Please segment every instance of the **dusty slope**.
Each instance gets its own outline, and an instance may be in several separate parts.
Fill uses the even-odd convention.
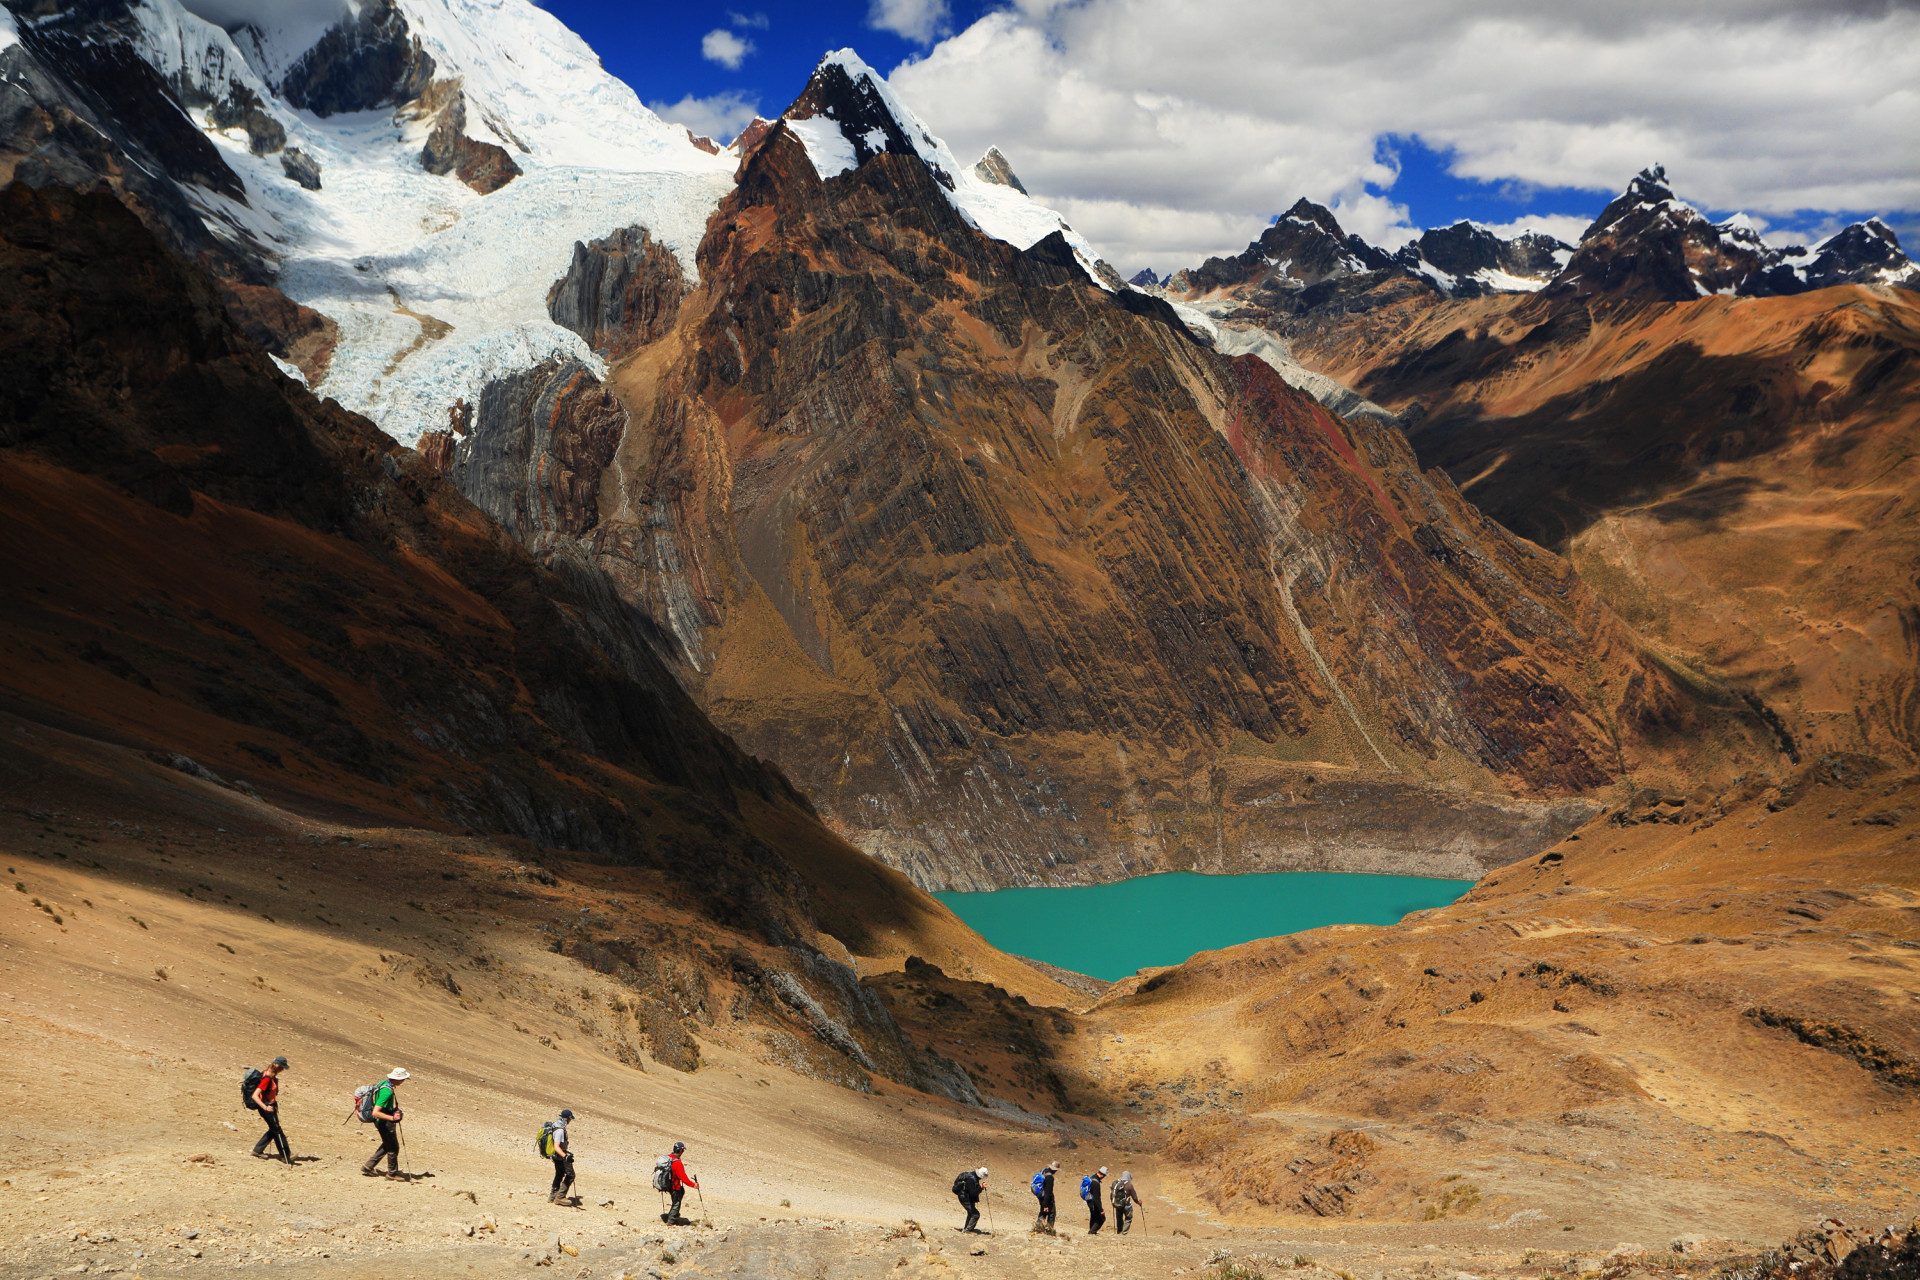
[[[1732,1190],[1680,1162],[1650,1174],[1636,1117],[1589,1104],[1583,1128],[1551,1130],[1567,1153],[1488,1154],[1485,1119],[1450,1118],[1461,1139],[1346,1114],[1334,1100],[1266,1099],[1310,1158],[1324,1159],[1326,1130],[1366,1128],[1381,1147],[1363,1154],[1385,1185],[1416,1175],[1457,1193],[1430,1221],[1411,1195],[1379,1196],[1354,1217],[1318,1218],[1299,1205],[1249,1206],[1265,1165],[1231,1174],[1243,1197],[1220,1212],[1190,1162],[1207,1123],[1270,1125],[1273,1116],[1194,1123],[1176,1132],[1172,1160],[1152,1155],[1153,1126],[1075,1114],[1045,1127],[878,1082],[870,1094],[830,1084],[725,1007],[711,1025],[690,1015],[700,1066],[688,1073],[664,1064],[629,1016],[636,990],[551,948],[569,915],[636,918],[710,946],[714,930],[662,899],[649,873],[550,857],[542,867],[490,841],[394,828],[356,829],[305,820],[87,740],[11,720],[0,728],[0,850],[18,888],[0,896],[0,1107],[0,1275],[188,1274],[243,1265],[299,1277],[522,1273],[550,1257],[563,1275],[1152,1276],[1198,1272],[1216,1248],[1270,1259],[1315,1258],[1300,1280],[1446,1275],[1529,1277],[1573,1259],[1589,1270],[1626,1240],[1649,1246],[1664,1275],[1740,1251],[1730,1240],[1678,1258],[1663,1247],[1678,1233],[1774,1242],[1818,1206],[1898,1208],[1887,1188],[1827,1200],[1789,1189],[1797,1162],[1746,1163],[1780,1115],[1723,1117],[1706,1151],[1742,1161]],[[1056,1009],[1091,1053],[1056,1062],[1071,1087],[1100,1097],[1141,1048],[1195,1066],[1194,1041],[1239,1065],[1234,997],[1217,1016],[1194,1017],[1176,981],[1159,998],[1103,1005],[1090,1020]],[[1127,1238],[1026,1238],[1021,1177],[1053,1155],[1073,1173],[1098,1163],[1134,1169],[1148,1194],[1147,1229]],[[339,1124],[350,1088],[406,1063],[408,1168],[434,1175],[405,1184],[362,1179],[353,1169],[369,1147],[361,1126]],[[1885,1117],[1854,1117],[1861,1090],[1821,1054],[1781,1043],[1815,1074],[1796,1091],[1831,1089],[1826,1118],[1844,1133],[1789,1136],[1818,1157],[1913,1126],[1904,1100],[1876,1099]],[[294,1060],[284,1096],[296,1167],[247,1159],[255,1128],[236,1100],[242,1069],[279,1051]],[[652,1156],[673,1138],[688,1141],[713,1228],[664,1231],[646,1177]],[[528,1149],[537,1122],[561,1104],[577,1110],[581,1207],[545,1204],[548,1167]],[[952,1231],[951,1174],[979,1160],[1000,1174],[990,1202],[1001,1231],[976,1258]],[[1611,1038],[1633,1035],[1633,1019],[1584,1006],[1577,1015]],[[1553,1081],[1552,1071],[1515,1061],[1509,1095]],[[1714,1047],[1667,1034],[1669,1055],[1710,1061]],[[1197,961],[1198,969],[1272,952],[1283,940]],[[1417,925],[1398,940],[1404,952],[1446,928]],[[1566,1177],[1567,1155],[1590,1162],[1590,1182]],[[1122,1045],[1092,1045],[1092,1029],[1124,1033]],[[1542,1192],[1557,1193],[1539,1217],[1526,1208]],[[918,970],[893,980],[945,985]]]

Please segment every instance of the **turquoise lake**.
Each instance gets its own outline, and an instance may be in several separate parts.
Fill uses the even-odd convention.
[[[934,895],[999,949],[1110,981],[1128,976],[1141,967],[1177,964],[1198,952],[1339,923],[1392,924],[1408,913],[1449,904],[1467,891],[1474,881],[1399,876],[1311,872],[1231,875],[1172,872],[1094,886],[1055,888],[1014,888],[991,892],[944,892]]]

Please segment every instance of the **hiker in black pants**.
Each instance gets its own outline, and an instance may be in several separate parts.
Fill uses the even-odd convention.
[[[404,1068],[395,1068],[381,1084],[376,1087],[372,1104],[372,1119],[378,1131],[381,1144],[363,1165],[362,1174],[368,1176],[377,1176],[377,1166],[383,1155],[388,1161],[388,1176],[398,1175],[399,1138],[397,1126],[403,1119],[403,1113],[397,1101],[397,1087],[411,1076]]]
[[[683,1160],[686,1143],[677,1141],[673,1145],[669,1169],[671,1202],[668,1212],[661,1215],[663,1221],[671,1225],[686,1225],[687,1221],[681,1214],[681,1206],[685,1191],[688,1187],[699,1188],[697,1180],[686,1171]]]
[[[571,1191],[574,1180],[573,1158],[568,1143],[568,1125],[574,1117],[570,1109],[563,1109],[559,1112],[558,1119],[549,1125],[548,1153],[554,1165],[554,1176],[549,1198],[551,1203],[561,1203]]]
[[[980,1217],[979,1203],[984,1191],[983,1183],[988,1174],[986,1166],[975,1170],[965,1171],[956,1177],[953,1190],[966,1213],[965,1222],[960,1230],[966,1233],[978,1233],[977,1225]]]
[[[251,1152],[257,1158],[270,1159],[265,1148],[271,1143],[276,1147],[279,1158],[285,1163],[292,1164],[288,1141],[281,1126],[277,1103],[279,1090],[278,1076],[289,1067],[288,1060],[279,1055],[261,1075],[248,1100],[265,1124],[266,1130]]]
[[[1109,1170],[1103,1165],[1096,1174],[1084,1180],[1082,1193],[1089,1210],[1089,1235],[1097,1234],[1106,1221],[1106,1216],[1102,1202],[1102,1193],[1103,1181]]]
[[[1060,1166],[1056,1160],[1047,1166],[1039,1174],[1040,1188],[1035,1194],[1040,1202],[1034,1230],[1050,1233],[1055,1231],[1057,1216],[1057,1207],[1055,1197],[1055,1178]]]
[[[1111,1192],[1111,1201],[1114,1209],[1116,1232],[1125,1235],[1129,1230],[1136,1207],[1140,1205],[1140,1199],[1132,1180],[1131,1171],[1123,1171]]]

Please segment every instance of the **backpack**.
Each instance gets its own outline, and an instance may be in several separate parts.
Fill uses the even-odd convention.
[[[1046,1172],[1042,1171],[1034,1175],[1031,1182],[1032,1193],[1037,1197],[1044,1197]]]
[[[964,1171],[953,1180],[952,1191],[956,1196],[964,1196],[968,1189],[969,1182],[973,1175],[968,1171]]]
[[[241,1089],[243,1104],[248,1109],[259,1110],[252,1096],[264,1077],[264,1073],[258,1068],[248,1071],[241,1084]]]
[[[552,1136],[555,1128],[555,1121],[546,1121],[542,1126],[536,1138],[536,1152],[543,1157],[552,1157],[555,1153]]]
[[[1091,1175],[1083,1176],[1080,1191],[1080,1195],[1083,1201],[1089,1201],[1093,1193],[1094,1179]]]
[[[378,1083],[359,1087],[355,1090],[356,1112],[361,1122],[368,1123],[373,1121],[374,1101],[380,1086]]]
[[[672,1188],[672,1157],[668,1155],[657,1158],[654,1168],[652,1182],[655,1189],[662,1192],[669,1192]]]

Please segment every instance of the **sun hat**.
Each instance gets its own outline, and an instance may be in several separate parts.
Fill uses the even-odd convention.
[[[283,1055],[274,1057],[272,1064],[273,1066],[285,1069],[289,1067],[288,1059]]]
[[[559,1113],[559,1118],[566,1120],[570,1120],[574,1118],[574,1113],[569,1109],[562,1109]]]
[[[988,1169],[982,1165],[976,1172],[978,1177],[984,1178],[984,1177],[988,1176]]]
[[[397,1067],[388,1073],[387,1080],[396,1082],[406,1080],[410,1078],[410,1074],[405,1068]]]

